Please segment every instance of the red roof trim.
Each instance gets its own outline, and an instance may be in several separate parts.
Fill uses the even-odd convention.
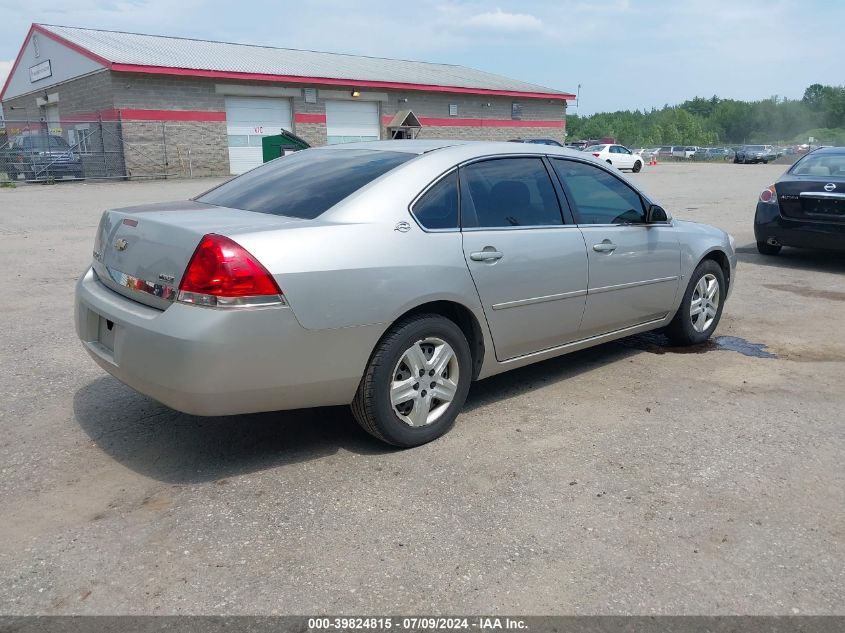
[[[18,67],[26,46],[35,27],[34,23],[30,28],[21,46],[11,69],[4,83],[2,90],[0,90],[0,101],[2,101],[11,80]]]
[[[37,24],[32,24],[0,94],[2,100],[11,79],[17,68],[32,34],[37,32],[90,59],[113,71],[184,76],[279,82],[284,83],[311,83],[330,85],[437,92],[530,98],[540,98],[564,101],[576,99],[575,95],[562,93],[527,92],[521,91],[445,86],[397,82],[354,80],[319,77],[314,77],[223,71],[114,63],[60,36]]]
[[[78,45],[77,45],[33,22],[24,40],[13,65],[0,93],[0,102],[4,97],[11,80],[17,69],[21,60],[26,47],[30,40],[32,35],[37,32],[86,57],[108,68],[112,66],[111,62]]]
[[[41,33],[68,48],[110,69],[112,65],[111,61],[96,54],[87,49],[68,40],[61,36],[56,34],[37,24],[33,24],[32,29],[37,32]]]
[[[528,98],[541,98],[565,101],[575,99],[575,95],[558,93],[527,92],[504,90],[443,86],[424,84],[328,78],[224,71],[181,68],[114,63],[110,65],[112,71],[168,75],[263,81],[286,83],[302,83],[390,89],[394,89],[502,96],[510,96]]]

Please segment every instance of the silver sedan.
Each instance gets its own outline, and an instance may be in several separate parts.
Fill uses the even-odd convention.
[[[452,427],[473,380],[637,333],[662,327],[675,344],[700,344],[714,332],[733,283],[736,260],[733,239],[718,228],[677,220],[615,170],[581,152],[541,145],[420,140],[366,143],[310,149],[271,162],[224,183],[193,200],[105,211],[96,235],[91,268],[79,280],[76,291],[76,328],[86,350],[102,368],[133,388],[175,409],[198,415],[221,415],[351,403],[354,416],[369,433],[396,446],[415,446],[438,437]]]

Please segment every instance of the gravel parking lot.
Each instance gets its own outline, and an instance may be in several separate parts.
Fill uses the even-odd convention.
[[[777,258],[763,258],[753,247],[752,220],[756,195],[785,169],[778,165],[662,164],[633,176],[678,217],[713,223],[733,233],[741,250],[736,285],[716,334],[729,338],[693,351],[668,349],[658,337],[641,336],[514,371],[476,384],[453,431],[434,443],[409,451],[392,451],[360,431],[345,407],[211,419],[178,414],[132,391],[101,371],[85,354],[72,331],[72,286],[89,262],[94,231],[103,208],[187,197],[213,185],[209,180],[35,185],[0,190],[0,261],[4,269],[0,380],[0,614],[252,614],[363,613],[656,614],[845,614],[845,256],[786,250]]]

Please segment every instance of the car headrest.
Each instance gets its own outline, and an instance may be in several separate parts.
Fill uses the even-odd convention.
[[[527,186],[523,182],[514,180],[506,180],[498,183],[491,189],[490,196],[494,204],[501,209],[515,209],[524,208],[528,206],[530,202],[530,192]]]

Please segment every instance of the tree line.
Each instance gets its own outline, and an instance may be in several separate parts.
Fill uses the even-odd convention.
[[[646,147],[675,144],[706,146],[754,143],[806,143],[811,135],[820,144],[845,145],[845,86],[830,86],[814,84],[807,88],[800,100],[774,97],[758,101],[744,101],[729,99],[696,97],[681,104],[648,111],[621,111],[583,116],[567,115],[567,133],[570,140],[615,137],[621,144]]]

